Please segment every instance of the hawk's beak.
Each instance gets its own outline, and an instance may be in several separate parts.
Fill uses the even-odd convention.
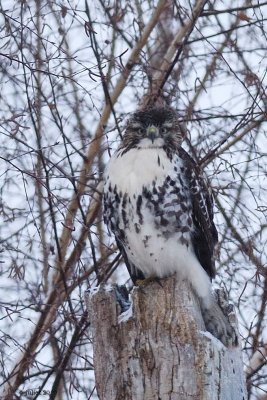
[[[159,134],[159,130],[156,126],[152,125],[150,125],[147,129],[146,134],[147,132],[147,136],[150,140],[151,138],[152,144],[156,138],[157,138]]]

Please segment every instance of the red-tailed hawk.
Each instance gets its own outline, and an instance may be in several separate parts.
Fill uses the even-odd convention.
[[[177,114],[172,108],[154,107],[137,112],[129,119],[121,144],[111,159],[105,172],[104,201],[104,221],[115,236],[118,246],[121,251],[133,282],[150,277],[166,277],[176,273],[180,277],[189,281],[199,298],[206,328],[226,345],[231,344],[234,334],[233,329],[214,298],[211,289],[211,279],[216,275],[213,255],[218,236],[213,220],[213,205],[212,196],[206,180],[194,161],[181,146],[183,139]]]

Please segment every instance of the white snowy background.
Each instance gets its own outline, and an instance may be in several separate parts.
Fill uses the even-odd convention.
[[[0,345],[1,381],[5,381],[22,354],[52,290],[57,256],[57,243],[64,228],[66,214],[105,103],[105,98],[98,65],[85,24],[88,20],[84,1],[25,1],[1,0],[0,5],[0,103],[0,172],[0,252],[1,259],[0,304]],[[202,159],[218,146],[219,155],[205,163],[205,170],[212,184],[215,197],[215,219],[220,238],[217,284],[225,287],[238,312],[245,368],[251,367],[251,358],[262,345],[266,349],[266,318],[265,305],[267,298],[266,247],[266,188],[266,156],[267,142],[264,122],[245,132],[253,122],[266,119],[266,31],[267,3],[259,7],[257,1],[215,1],[207,2],[205,10],[225,10],[254,4],[255,8],[216,14],[200,17],[190,38],[191,43],[183,53],[168,83],[168,90],[172,92],[172,104],[179,112],[188,132],[185,148],[191,144],[198,159]],[[77,282],[80,276],[85,276],[58,310],[57,318],[37,348],[37,354],[19,390],[36,389],[42,385],[44,390],[50,390],[53,384],[55,359],[65,352],[75,328],[74,314],[78,320],[84,310],[84,291],[89,287],[97,285],[96,273],[85,274],[114,241],[104,232],[100,216],[97,223],[90,227],[90,234],[68,281],[68,286]],[[101,57],[101,71],[109,78],[108,88],[111,93],[124,67],[130,53],[155,8],[156,1],[133,2],[88,0],[87,4],[94,24],[86,27],[94,31]],[[149,86],[146,68],[155,47],[156,30],[143,50],[138,63],[134,65],[127,85],[114,106],[117,123],[111,115],[105,130],[98,158],[94,162],[81,202],[80,210],[76,213],[66,258],[70,255],[85,224],[83,214],[92,200],[93,193],[109,156],[119,143],[118,125],[122,132],[125,119],[129,113],[135,110]],[[80,400],[97,397],[94,388],[92,349],[88,329],[73,351],[60,390],[64,399]],[[266,392],[267,369],[265,365],[252,377],[250,399],[261,399]],[[189,14],[193,1],[174,2],[176,15],[169,30],[175,33],[181,25],[177,10],[178,6],[183,19]],[[128,275],[121,264],[109,279],[109,283],[126,281]],[[209,64],[211,68],[208,79],[203,81]],[[116,257],[117,253],[109,258],[103,268]],[[220,49],[215,65],[210,65]],[[24,393],[21,398],[35,398]],[[187,110],[193,102],[192,114]],[[230,39],[222,46],[229,33]]]

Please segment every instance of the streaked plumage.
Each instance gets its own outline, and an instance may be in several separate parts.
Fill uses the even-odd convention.
[[[114,234],[133,281],[149,277],[161,278],[176,273],[182,278],[188,279],[201,300],[202,310],[207,314],[206,325],[215,325],[208,330],[214,330],[216,335],[226,342],[230,329],[223,314],[215,318],[214,311],[219,312],[212,298],[210,281],[215,275],[215,269],[213,255],[215,245],[217,241],[217,232],[213,222],[213,207],[212,196],[207,183],[196,163],[181,146],[183,139],[176,112],[170,108],[153,108],[137,112],[129,119],[122,142],[110,161],[105,173],[104,200],[104,219],[110,231]],[[210,322],[214,317],[216,321]]]

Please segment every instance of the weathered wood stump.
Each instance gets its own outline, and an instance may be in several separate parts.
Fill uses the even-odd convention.
[[[177,280],[175,276],[156,282],[152,282],[141,288],[134,288],[131,296],[132,307],[122,315],[117,303],[115,290],[111,288],[100,288],[87,296],[87,303],[91,325],[93,340],[94,362],[97,392],[100,400],[200,400],[243,400],[247,398],[245,386],[241,353],[240,348],[227,348],[218,340],[206,332],[199,305],[198,300],[187,282]]]

